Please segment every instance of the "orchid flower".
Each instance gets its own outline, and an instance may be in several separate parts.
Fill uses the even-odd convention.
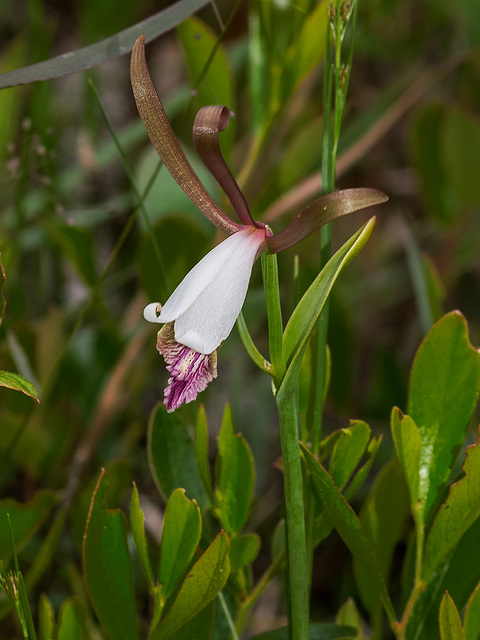
[[[164,358],[170,376],[165,392],[164,404],[169,412],[176,410],[181,404],[193,401],[217,375],[217,350],[230,333],[244,303],[254,262],[264,250],[274,253],[293,246],[328,222],[335,218],[387,200],[385,194],[374,189],[350,189],[336,192],[319,198],[303,209],[287,227],[275,235],[265,224],[252,218],[246,201],[222,157],[218,135],[228,126],[229,112],[227,107],[218,105],[203,107],[196,116],[193,131],[194,144],[202,160],[214,176],[231,202],[240,222],[233,221],[221,210],[206,190],[191,166],[173,132],[149,74],[145,58],[145,38],[142,34],[137,40],[132,50],[131,65],[131,79],[136,105],[149,137],[168,171],[195,205],[216,227],[229,236],[205,256],[187,275],[163,306],[156,302],[147,305],[143,314],[147,321],[164,324],[157,335],[157,349]]]

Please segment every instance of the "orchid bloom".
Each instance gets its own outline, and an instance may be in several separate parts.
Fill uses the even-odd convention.
[[[217,375],[217,349],[228,336],[243,306],[253,265],[257,257],[267,248],[272,253],[291,247],[334,218],[385,201],[388,197],[374,189],[350,189],[336,192],[319,198],[305,208],[285,229],[274,235],[265,224],[252,218],[245,199],[224,161],[220,148],[218,134],[227,127],[229,115],[227,107],[218,105],[203,107],[196,116],[193,132],[194,144],[200,156],[228,197],[240,221],[234,222],[219,208],[204,187],[185,156],[165,114],[148,71],[145,58],[145,37],[141,35],[132,49],[131,66],[132,88],[139,113],[148,134],[162,161],[181,188],[202,213],[218,228],[229,236],[205,256],[187,275],[163,306],[156,302],[147,305],[143,313],[146,320],[164,325],[157,334],[157,349],[164,358],[170,376],[165,393],[164,403],[169,412],[176,410],[181,404],[193,401]]]

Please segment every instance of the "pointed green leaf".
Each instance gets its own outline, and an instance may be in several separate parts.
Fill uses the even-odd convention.
[[[39,640],[54,640],[54,633],[55,621],[54,610],[52,605],[46,594],[41,594],[39,602]]]
[[[455,547],[465,532],[480,516],[480,441],[473,445],[468,447],[466,451],[466,458],[463,466],[464,476],[450,487],[448,497],[442,505],[435,519],[427,540],[424,561],[424,577],[428,577],[438,565]]]
[[[236,535],[231,538],[229,555],[232,573],[239,570],[245,566],[250,565],[255,559],[259,552],[261,543],[258,534],[253,534]]]
[[[328,516],[354,557],[370,574],[373,586],[380,599],[391,622],[395,620],[395,613],[382,576],[374,549],[358,518],[335,485],[331,477],[303,444],[302,450],[312,476],[312,480],[315,488]]]
[[[84,640],[86,631],[85,626],[86,618],[85,611],[80,601],[75,598],[65,601],[60,609],[57,636],[57,640]]]
[[[54,58],[20,69],[0,75],[0,89],[6,87],[59,77],[66,74],[80,71],[91,68],[130,51],[139,34],[144,33],[147,41],[151,40],[175,27],[206,4],[207,0],[179,0],[171,6],[136,24],[99,42],[76,51],[62,54]]]
[[[83,554],[84,578],[91,601],[101,623],[110,637],[116,640],[134,640],[138,637],[136,623],[135,598],[132,567],[128,549],[126,518],[120,510],[105,509],[104,499],[110,480],[103,469],[92,497],[84,539]]]
[[[154,578],[148,551],[148,546],[144,528],[144,515],[140,507],[138,492],[134,482],[130,505],[130,525],[139,561],[146,579],[150,593],[154,593],[155,587]]]
[[[447,591],[444,596],[441,603],[439,616],[440,630],[440,634],[441,640],[465,640],[459,614],[454,602]]]
[[[196,466],[192,462],[195,458],[194,442],[188,430],[175,413],[168,414],[163,404],[159,404],[152,413],[149,424],[148,433],[148,454],[150,467],[158,488],[165,501],[177,487],[185,489],[190,499],[195,499],[202,510],[208,505],[208,500],[202,485]]]
[[[177,581],[182,575],[188,566],[199,543],[201,532],[201,517],[198,505],[186,497],[184,490],[179,488],[172,493],[168,501],[165,512],[161,547],[159,581],[162,585],[162,594],[165,598],[171,593]]]
[[[201,405],[198,412],[197,417],[195,435],[195,459],[200,479],[211,504],[214,505],[214,494],[212,484],[209,460],[209,441],[207,417],[203,405]]]
[[[284,332],[283,345],[284,357],[287,364],[287,372],[278,393],[284,388],[284,392],[294,384],[298,374],[306,344],[335,281],[343,270],[361,250],[371,235],[375,225],[375,218],[371,218],[367,223],[344,244],[334,255],[325,266],[301,299],[291,316]]]
[[[411,417],[402,414],[398,408],[393,408],[391,416],[391,426],[393,439],[397,455],[403,471],[409,492],[412,511],[418,513],[423,521],[423,510],[428,489],[428,485],[425,481],[426,479],[420,475],[420,460],[422,445],[422,440],[418,429]]]
[[[470,417],[475,406],[480,388],[480,353],[470,345],[468,337],[468,327],[464,317],[457,311],[448,314],[435,324],[419,348],[412,368],[409,394],[408,413],[418,428],[422,441],[420,472],[426,483],[425,490],[427,495],[424,516],[426,520],[442,486],[448,479],[453,464],[459,449],[465,439]]]
[[[22,376],[16,373],[5,371],[0,371],[0,386],[6,387],[15,390],[20,391],[26,395],[27,395],[39,402],[38,392],[36,390],[33,384],[28,380]]]
[[[471,595],[468,601],[465,614],[463,632],[464,630],[465,640],[478,640],[480,637],[480,584],[479,582]]]
[[[12,499],[5,499],[0,501],[0,559],[4,560],[9,558],[13,552],[8,521],[9,516],[17,550],[20,551],[23,547],[45,521],[48,517],[54,505],[58,502],[58,498],[53,492],[39,491],[31,502],[24,504]]]
[[[166,616],[150,635],[150,640],[162,640],[169,637],[200,612],[206,605],[210,603],[224,586],[230,572],[230,568],[228,556],[229,544],[228,537],[222,531],[188,573],[175,600]]]
[[[216,493],[219,517],[222,524],[229,533],[239,532],[245,523],[250,509],[253,494],[255,470],[253,458],[249,447],[241,434],[234,435],[230,406],[227,404],[218,438],[217,478],[217,489]]]
[[[351,425],[347,428],[341,430],[341,435],[335,444],[330,461],[329,470],[333,480],[337,486],[341,488],[345,485],[360,461],[367,447],[370,437],[370,429],[367,423],[360,421],[352,421]]]

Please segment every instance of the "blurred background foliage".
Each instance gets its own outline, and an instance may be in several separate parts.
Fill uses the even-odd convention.
[[[106,497],[113,506],[129,504],[132,478],[151,512],[146,528],[155,537],[155,518],[162,508],[145,455],[147,417],[162,398],[167,375],[155,348],[155,328],[142,321],[143,305],[162,296],[155,236],[172,289],[219,237],[163,169],[151,184],[159,164],[137,115],[130,87],[128,56],[119,57],[86,72],[0,91],[0,250],[6,277],[3,289],[7,304],[0,330],[0,369],[20,373],[36,385],[41,402],[0,387],[0,489],[2,498],[34,503],[17,548],[33,604],[45,590],[56,608],[72,593],[86,600],[81,577],[81,544],[89,502],[101,468],[106,467],[114,482]],[[391,201],[378,210],[377,232],[355,263],[339,280],[332,299],[329,337],[333,369],[325,419],[328,431],[344,427],[350,418],[360,418],[385,435],[378,457],[379,464],[393,456],[387,426],[393,404],[405,410],[409,370],[415,350],[435,319],[457,307],[467,316],[473,345],[480,345],[480,116],[480,5],[474,1],[360,0],[353,70],[340,144],[337,180],[339,187],[373,186],[387,192]],[[175,131],[212,195],[229,211],[224,197],[192,152],[191,127],[196,110],[204,104],[225,103],[235,114],[222,142],[231,167],[244,188],[254,215],[279,229],[320,191],[322,120],[322,59],[326,16],[318,3],[303,2],[308,21],[287,3],[276,2],[276,22],[267,25],[262,3],[221,1],[146,47],[150,70]],[[13,3],[2,1],[0,72],[22,67],[101,40],[162,9],[162,2],[31,0]],[[225,403],[230,400],[235,425],[252,447],[257,469],[256,496],[249,528],[259,532],[268,550],[272,525],[281,510],[282,477],[272,466],[280,452],[274,406],[267,378],[253,367],[235,331],[220,351],[218,378],[203,395],[212,434],[218,432]],[[313,580],[313,615],[323,619],[333,615],[353,587],[349,558],[337,536],[330,536],[318,551]],[[285,318],[320,268],[318,234],[280,256],[280,274]],[[260,272],[256,266],[243,314],[256,341],[266,351],[266,322]],[[141,193],[151,185],[143,204],[148,220],[137,208],[139,202],[100,109],[92,84],[111,122]],[[334,222],[333,239],[336,248],[372,214],[369,210]],[[7,604],[0,602],[1,629],[15,629]],[[60,503],[69,505],[65,520],[52,529],[52,518]],[[1,558],[12,557],[7,533],[0,532]],[[189,405],[178,413],[185,424],[193,423],[195,410]],[[204,78],[200,77],[214,47],[218,47]],[[265,609],[273,616],[280,613],[275,601]],[[255,572],[266,563],[261,550]]]

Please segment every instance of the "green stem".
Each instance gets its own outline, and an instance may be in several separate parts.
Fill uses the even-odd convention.
[[[232,639],[235,640],[240,640],[233,620],[229,610],[224,596],[222,591],[220,591],[217,596],[220,603],[229,627]]]
[[[307,559],[303,483],[298,435],[298,416],[294,390],[291,388],[285,389],[281,386],[277,394],[276,399],[279,414],[281,445],[283,458],[288,555],[288,575],[290,599],[290,640],[309,640],[309,598],[308,579],[309,573]]]
[[[267,311],[269,343],[270,358],[274,369],[274,373],[276,381],[281,381],[285,373],[285,362],[282,343],[283,337],[283,326],[279,291],[277,254],[270,254],[268,250],[261,255],[262,271],[263,277]]]

